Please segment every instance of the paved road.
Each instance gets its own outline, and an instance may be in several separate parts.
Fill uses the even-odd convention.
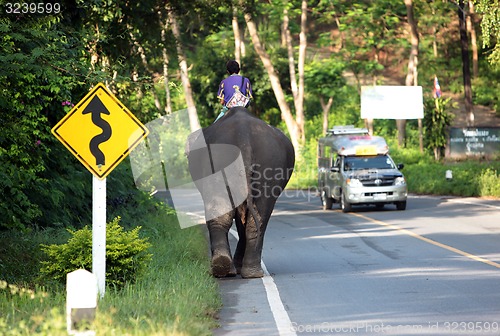
[[[263,261],[272,277],[248,280],[239,278],[221,279],[220,284],[224,305],[220,315],[221,327],[214,331],[215,335],[419,335],[500,335],[500,201],[442,197],[409,197],[407,211],[396,211],[392,205],[381,211],[371,207],[354,208],[354,213],[345,214],[337,210],[321,211],[319,199],[314,195],[297,191],[287,191],[279,200],[267,230],[264,246]]]

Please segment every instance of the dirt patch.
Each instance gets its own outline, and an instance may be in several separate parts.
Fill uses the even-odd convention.
[[[473,109],[474,119],[474,127],[500,127],[500,118],[495,112],[495,111],[485,106],[479,105],[474,105]],[[466,113],[464,104],[461,102],[464,100],[457,97],[453,97],[454,101],[458,102],[458,108],[454,109],[451,111],[455,116],[455,117],[452,123],[452,127],[467,127]]]

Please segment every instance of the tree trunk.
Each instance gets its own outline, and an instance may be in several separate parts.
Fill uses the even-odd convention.
[[[337,15],[335,15],[335,22],[337,26],[338,31],[339,29],[339,33],[340,41],[339,50],[343,49],[343,48],[345,44],[345,38],[343,30],[341,30],[341,26],[340,21]]]
[[[176,41],[177,52],[178,56],[181,76],[188,113],[191,131],[194,131],[201,128],[198,117],[196,108],[193,97],[192,90],[189,78],[187,63],[185,55],[181,41],[181,37],[178,25],[177,20],[172,10],[168,9],[168,14],[172,31]]]
[[[413,6],[413,0],[404,0],[407,12],[407,18],[410,29],[411,49],[408,64],[408,71],[406,76],[405,85],[408,86],[412,86],[416,85],[418,74],[417,70],[418,68],[418,56],[419,40],[417,27],[417,23],[414,17]],[[406,137],[406,120],[400,119],[396,121],[398,130],[398,144],[401,148],[404,146]]]
[[[300,140],[302,136],[298,126],[291,112],[290,107],[286,101],[284,93],[280,81],[269,56],[263,47],[260,41],[255,23],[249,13],[245,13],[245,18],[255,51],[259,56],[269,77],[271,85],[281,112],[281,116],[286,125],[290,135],[291,140],[296,152],[299,153],[300,147]]]
[[[237,17],[238,11],[237,7],[233,4],[233,10],[232,25],[235,43],[235,52],[234,50],[235,59],[241,67],[241,36]]]
[[[291,89],[293,96],[296,111],[297,110],[298,96],[298,91],[296,75],[295,66],[294,54],[292,42],[292,38],[291,33],[289,29],[289,23],[288,10],[285,6],[283,14],[283,33],[285,46],[287,49],[288,55],[289,71],[290,77]]]
[[[468,43],[466,23],[464,7],[464,0],[459,0],[458,13],[459,19],[460,37],[461,47],[463,74],[464,87],[465,103],[465,110],[466,114],[467,126],[474,126],[474,117],[472,99],[471,78],[469,56],[469,47]]]
[[[163,44],[162,48],[163,66],[164,87],[165,91],[165,100],[166,98],[165,107],[165,114],[171,114],[172,112],[171,96],[169,86],[169,76],[168,72],[169,66],[169,59],[166,47],[167,40],[166,37],[166,32],[168,28],[168,20],[165,20],[164,24],[162,23],[161,35],[161,39]]]
[[[419,43],[419,39],[417,27],[417,23],[414,17],[413,8],[413,0],[404,0],[406,5],[408,22],[410,27],[411,47],[408,66],[408,70],[405,82],[406,86],[412,86],[416,84],[418,77],[418,65]]]
[[[438,58],[437,38],[437,31],[436,24],[435,22],[432,28],[433,40],[432,44],[433,46],[433,52],[434,58]],[[432,17],[436,15],[434,6],[431,6]]]
[[[240,29],[240,43],[241,57],[244,58],[245,58],[246,54],[245,34],[245,29]]]
[[[477,38],[476,31],[474,23],[475,23],[474,16],[475,16],[474,7],[474,2],[471,0],[469,0],[469,15],[467,15],[467,22],[468,30],[470,33],[471,38],[472,56],[472,66],[474,79],[478,77],[478,57]]]
[[[330,110],[333,103],[333,97],[330,97],[326,105],[322,96],[320,96],[319,99],[320,99],[320,103],[322,107],[323,123],[323,134],[326,135],[328,130],[328,115]]]
[[[290,80],[296,114],[296,120],[301,136],[300,142],[305,142],[304,117],[304,110],[303,106],[304,94],[304,69],[307,40],[305,32],[307,20],[307,1],[303,1],[302,3],[301,26],[299,50],[298,69],[299,74],[298,86],[297,83],[297,78],[295,70],[295,64],[293,47],[292,42],[292,37],[289,28],[289,22],[288,11],[286,7],[284,8],[283,23],[283,28],[288,55]]]
[[[305,63],[307,44],[307,38],[306,34],[307,26],[307,0],[302,0],[301,9],[301,30],[299,36],[299,40],[300,42],[299,46],[298,69],[299,75],[298,92],[296,108],[296,119],[299,129],[301,136],[301,142],[304,143],[305,141],[305,132],[304,99],[304,83]]]

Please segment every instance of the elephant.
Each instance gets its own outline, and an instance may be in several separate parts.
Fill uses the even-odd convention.
[[[216,278],[240,275],[244,278],[257,278],[265,276],[261,264],[261,258],[265,231],[276,202],[291,177],[295,162],[295,154],[291,141],[281,131],[255,116],[244,107],[233,107],[221,118],[209,126],[190,134],[186,146],[186,151],[190,174],[202,197],[211,248],[211,272]],[[239,238],[232,258],[228,235],[234,219]]]

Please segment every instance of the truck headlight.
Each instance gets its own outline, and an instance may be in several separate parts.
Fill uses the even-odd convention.
[[[405,185],[406,183],[405,178],[403,177],[397,177],[395,180],[394,184],[397,186],[400,185]]]
[[[347,179],[346,181],[347,185],[351,186],[352,187],[361,187],[363,186],[362,182],[358,179],[352,178],[351,179]]]

